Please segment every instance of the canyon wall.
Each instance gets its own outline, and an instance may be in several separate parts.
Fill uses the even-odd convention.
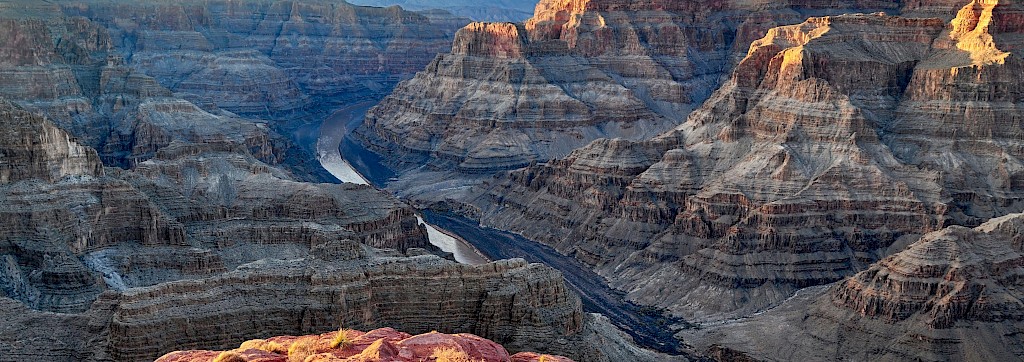
[[[386,155],[390,165],[405,173],[394,190],[424,198],[445,197],[428,186],[432,182],[448,191],[450,179],[470,179],[560,157],[598,138],[646,139],[675,127],[717,87],[750,43],[774,25],[798,23],[808,14],[856,11],[898,10],[897,2],[788,2],[756,3],[736,1],[701,2],[693,1],[541,1],[533,17],[524,24],[502,23],[474,23],[457,32],[451,53],[441,55],[412,79],[401,83],[392,94],[368,112],[357,136],[372,149]],[[423,177],[434,170],[444,177]]]
[[[727,82],[679,127],[647,141],[597,140],[564,158],[517,170],[487,184],[472,203],[481,210],[485,224],[522,233],[588,263],[635,299],[698,320],[743,315],[769,307],[804,287],[830,283],[861,271],[920,236],[949,225],[977,226],[988,219],[1024,210],[1020,162],[1022,155],[1019,74],[1020,5],[1000,1],[971,2],[944,11],[955,16],[949,22],[936,18],[895,17],[878,14],[817,17],[797,25],[774,28],[754,42]]]
[[[329,180],[300,143],[312,142],[306,129],[337,108],[351,103],[381,99],[398,81],[410,77],[438,53],[448,49],[454,32],[469,21],[443,12],[414,13],[396,8],[385,9],[354,6],[343,2],[243,1],[202,1],[133,3],[103,0],[59,3],[12,1],[0,7],[1,33],[13,41],[0,45],[0,96],[42,113],[98,151],[105,164],[127,168],[152,156],[155,150],[177,138],[216,137],[246,137],[251,148],[265,148],[260,160],[287,166],[304,179]],[[231,120],[196,122],[216,125],[221,128],[193,127],[183,120],[212,116]],[[255,128],[268,125],[272,132]]]
[[[149,360],[176,349],[207,349],[230,348],[252,338],[332,330],[341,325],[357,328],[388,326],[417,333],[439,330],[473,333],[501,342],[512,350],[549,349],[550,340],[577,335],[583,329],[584,319],[578,298],[567,292],[560,274],[547,267],[515,260],[475,266],[457,264],[434,257],[398,258],[367,258],[364,251],[350,244],[334,243],[317,248],[312,259],[296,260],[267,260],[245,265],[231,272],[209,279],[177,282],[130,290],[120,296],[111,320],[108,352],[114,360]]]
[[[698,332],[684,333],[692,340],[701,340],[702,347],[722,352],[718,356],[742,356],[762,360],[826,360],[845,359],[887,361],[912,360],[938,361],[961,360],[1016,360],[1024,351],[1024,345],[1018,337],[1024,327],[1024,307],[1021,303],[1021,276],[1024,270],[1021,241],[1024,236],[1024,215],[1012,214],[985,223],[975,228],[952,226],[925,235],[900,252],[885,258],[847,279],[827,287],[812,288],[764,314]],[[754,336],[748,331],[770,328],[778,332]],[[787,345],[785,352],[773,346]]]
[[[203,8],[181,4],[101,2],[69,3],[8,2],[0,5],[0,32],[13,41],[0,44],[0,98],[0,119],[12,129],[0,138],[0,264],[4,324],[0,325],[0,352],[12,360],[95,361],[152,360],[169,351],[188,347],[225,348],[255,336],[319,332],[344,323],[368,328],[392,325],[420,333],[434,329],[481,334],[517,349],[553,351],[593,361],[652,359],[606,320],[583,313],[578,297],[566,289],[561,275],[547,267],[514,261],[470,267],[438,258],[412,208],[384,192],[365,185],[309,183],[294,145],[281,135],[276,121],[248,118],[220,107],[250,112],[235,98],[259,87],[227,81],[191,94],[167,82],[170,76],[145,67],[141,60],[181,49],[179,54],[197,55],[213,23],[204,19]],[[359,33],[353,24],[407,21],[426,27],[423,16],[394,9],[357,8],[343,4],[306,7],[290,2],[276,13],[317,18],[328,15],[346,20],[339,33],[304,24],[332,35]],[[294,80],[288,94],[255,99],[282,112],[252,111],[261,116],[289,113],[304,84]],[[242,56],[304,60],[309,54],[276,49],[282,56],[235,49]],[[409,46],[431,46],[428,40],[391,41],[396,52],[415,55]],[[429,28],[395,28],[398,35],[432,36]],[[342,51],[326,34],[315,50]],[[378,64],[359,71],[375,78],[388,71]],[[237,17],[269,15],[244,7],[230,14]],[[252,63],[227,61],[233,70],[245,72]],[[271,4],[253,1],[216,3],[211,6]],[[264,25],[293,27],[305,20],[287,25],[281,18]],[[285,44],[274,32],[264,42]],[[402,68],[403,57],[392,57],[395,67]],[[258,81],[279,79],[256,74]],[[160,67],[175,69],[169,59]],[[207,83],[216,72],[201,76]]]
[[[344,2],[251,0],[242,2],[224,1],[203,1],[128,3],[112,1],[87,1],[61,6],[67,15],[84,17],[105,27],[111,34],[112,44],[138,70],[154,78],[181,97],[202,104],[211,104],[240,115],[286,119],[318,110],[330,111],[342,105],[381,98],[400,80],[411,76],[439,52],[447,50],[454,32],[468,21],[443,13],[420,14],[396,8],[376,8],[355,6]]]

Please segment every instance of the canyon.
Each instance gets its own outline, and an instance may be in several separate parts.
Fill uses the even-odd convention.
[[[2,359],[69,361],[285,361],[291,349],[308,348],[308,360],[435,360],[438,345],[487,361],[842,360],[1015,360],[1023,357],[1024,300],[1024,112],[1021,84],[1024,4],[1006,0],[886,1],[877,0],[781,1],[541,0],[523,22],[475,22],[471,20],[512,19],[522,1],[451,2],[449,12],[411,1],[383,8],[322,0],[48,1],[0,0],[0,140],[0,347]],[[324,347],[342,336],[353,343]]]
[[[311,153],[315,145],[298,143],[341,103],[370,101],[388,91],[409,70],[424,66],[440,44],[447,45],[462,20],[445,13],[358,7],[339,2],[252,1],[138,2],[119,1],[69,2],[4,1],[0,8],[0,52],[0,121],[11,129],[0,138],[0,258],[0,288],[4,323],[0,325],[0,347],[5,359],[63,361],[147,361],[182,348],[227,349],[249,339],[282,334],[318,333],[345,325],[368,329],[393,326],[416,334],[437,330],[480,335],[515,351],[531,350],[590,361],[650,359],[653,353],[641,349],[603,317],[583,312],[579,297],[567,289],[560,273],[549,267],[517,260],[461,264],[429,242],[429,233],[411,206],[372,186],[336,182]]]
[[[700,109],[674,130],[647,141],[599,140],[559,160],[511,172],[489,187],[476,202],[485,223],[520,232],[585,261],[641,303],[656,304],[690,319],[729,317],[762,309],[785,298],[799,288],[833,282],[863,269],[915,237],[949,225],[978,226],[982,221],[1021,210],[1021,189],[1014,180],[1020,177],[1021,127],[1013,87],[1002,75],[1019,67],[1011,54],[1019,27],[1015,5],[971,4],[966,5],[949,24],[941,19],[859,15],[812,18],[802,24],[772,29],[754,43],[731,77]],[[664,284],[688,286],[666,292]],[[573,203],[587,207],[566,208]]]
[[[438,200],[450,196],[449,185],[457,181],[466,188],[477,185],[493,173],[560,158],[598,138],[646,139],[671,129],[708,98],[749,44],[774,25],[800,23],[810,14],[838,14],[848,11],[897,11],[895,2],[773,2],[769,4],[742,1],[696,2],[541,1],[533,18],[523,23],[473,23],[457,32],[450,53],[439,55],[427,68],[396,88],[394,92],[367,113],[365,122],[356,132],[362,143],[378,153],[391,155],[386,162],[401,174],[391,189],[404,196]]]
[[[1022,6],[1013,1],[763,3],[737,2],[542,1],[526,24],[474,23],[458,32],[452,48],[370,110],[354,137],[383,157],[397,175],[386,183],[388,189],[425,207],[450,211],[545,244],[586,264],[634,302],[661,309],[698,327],[677,326],[678,336],[712,358],[761,360],[902,359],[945,360],[1019,359],[1021,346],[1013,341],[1021,326],[1015,243],[1019,229],[983,236],[967,231],[1024,210],[1020,97]],[[692,32],[664,41],[678,26],[678,17],[724,35],[700,49]],[[633,80],[611,65],[616,57],[629,58],[627,70],[638,72]],[[668,71],[668,79],[646,66],[648,58]],[[671,64],[687,64],[694,72],[682,77]],[[802,315],[801,302],[821,306]],[[641,25],[657,19],[659,33]],[[669,104],[644,96],[665,95]],[[623,131],[627,123],[646,132]],[[970,249],[981,240],[994,245]],[[986,332],[968,337],[972,327]]]

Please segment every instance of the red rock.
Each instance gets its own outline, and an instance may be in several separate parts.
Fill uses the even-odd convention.
[[[387,339],[378,339],[353,358],[362,361],[381,361],[398,360],[401,358],[399,349]]]
[[[328,346],[338,332],[301,336],[282,336],[267,338],[265,342],[273,342],[288,348],[301,341],[314,341],[314,349],[306,361],[321,362],[410,362],[433,361],[436,350],[448,348],[463,353],[473,361],[502,362],[517,362],[540,361],[563,362],[573,362],[562,356],[543,355],[532,352],[521,352],[511,357],[504,347],[494,342],[472,334],[448,334],[433,332],[413,336],[390,328],[381,328],[366,333],[358,331],[348,331],[350,337],[353,341],[353,345],[343,350],[332,349]],[[223,352],[194,350],[172,352],[158,359],[157,362],[208,362],[213,360]],[[251,348],[243,350],[233,350],[248,362],[287,362],[288,358],[287,354],[270,352],[259,349]]]
[[[398,343],[399,348],[412,350],[416,356],[421,356],[425,357],[430,356],[436,349],[447,347],[453,347],[466,353],[471,357],[475,359],[483,359],[487,361],[509,361],[509,354],[501,345],[472,334],[460,334],[452,335],[434,332],[414,336]]]
[[[287,362],[287,357],[276,353],[261,350],[257,349],[246,349],[248,350],[237,352],[244,357],[247,362]]]
[[[191,350],[188,351],[176,351],[165,355],[156,360],[155,362],[188,362],[211,361],[221,353],[217,351]]]

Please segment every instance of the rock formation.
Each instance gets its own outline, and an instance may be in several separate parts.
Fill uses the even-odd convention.
[[[129,170],[102,168],[96,153],[44,119],[3,101],[0,116],[17,131],[0,139],[0,169],[11,170],[1,188],[3,229],[0,233],[0,285],[5,320],[13,325],[34,327],[0,330],[0,351],[14,359],[45,356],[48,360],[147,361],[178,348],[224,348],[251,336],[306,333],[341,324],[364,327],[393,326],[419,333],[431,330],[467,331],[499,341],[511,348],[552,351],[588,360],[605,361],[644,356],[649,352],[627,350],[628,339],[613,335],[609,344],[597,345],[615,327],[583,313],[579,298],[567,290],[560,274],[549,267],[514,260],[476,266],[461,265],[429,255],[425,232],[408,206],[369,186],[300,183],[282,170],[258,161],[243,142],[207,140],[198,143],[175,140]]]
[[[998,321],[1024,321],[1024,306],[1016,289],[1024,269],[1021,245],[1024,217],[1016,214],[992,220],[975,229],[954,226],[926,235],[903,251],[880,261],[837,286],[830,295],[835,304],[852,310],[864,316],[892,323],[900,322],[912,317],[934,329],[950,328],[961,320]]]
[[[95,361],[149,360],[180,348],[226,348],[244,337],[307,333],[342,323],[365,328],[393,326],[418,333],[433,330],[473,332],[516,349],[553,351],[587,361],[650,360],[654,354],[637,348],[605,319],[583,313],[578,297],[566,289],[560,273],[546,267],[513,260],[473,267],[438,259],[411,207],[370,186],[302,182],[319,178],[304,168],[297,147],[279,134],[283,127],[274,120],[249,119],[220,107],[275,116],[289,113],[318,82],[339,82],[324,66],[332,64],[360,74],[360,81],[401,76],[401,69],[417,68],[416,51],[428,52],[433,43],[421,39],[446,36],[433,22],[454,26],[451,17],[437,12],[422,15],[395,9],[370,9],[339,3],[256,1],[134,4],[107,0],[60,4],[20,1],[0,3],[0,35],[11,40],[0,45],[0,98],[0,120],[12,130],[0,137],[0,311],[0,352],[12,360]],[[195,80],[166,83],[176,75],[161,70],[197,72]],[[363,39],[370,31],[384,37],[385,52]],[[185,59],[174,69],[174,57],[210,59],[194,69]],[[267,83],[278,82],[272,92],[247,92]],[[359,60],[389,53],[371,65]],[[247,108],[262,102],[276,110]],[[318,96],[341,98],[322,88]],[[250,70],[262,75],[236,78]],[[308,51],[324,51],[318,61]],[[233,79],[214,83],[215,76]]]
[[[401,361],[418,362],[432,357],[440,361],[463,361],[532,362],[540,360],[555,362],[573,362],[569,359],[561,356],[541,355],[530,352],[521,352],[511,356],[501,345],[474,335],[461,333],[453,335],[433,332],[414,336],[389,328],[383,328],[366,332],[344,329],[335,332],[297,337],[289,336],[272,337],[265,340],[251,340],[230,351],[176,351],[163,356],[156,362],[208,362],[225,355],[239,354],[241,361],[258,361],[281,360],[302,356],[308,360],[328,362],[359,361]]]
[[[339,324],[353,327],[388,326],[420,333],[432,330],[465,331],[493,338],[515,348],[542,348],[554,338],[576,335],[584,326],[578,298],[567,293],[560,275],[549,268],[515,261],[472,267],[441,260],[435,257],[368,259],[364,251],[349,242],[317,248],[312,260],[266,260],[246,265],[224,275],[208,279],[170,283],[130,290],[121,295],[111,323],[109,351],[115,360],[151,359],[174,349],[210,348],[229,348],[251,337],[328,330]]]
[[[456,264],[434,256],[401,257],[346,240],[317,245],[307,259],[266,259],[240,266],[233,271],[201,279],[181,280],[102,294],[89,310],[78,314],[45,314],[27,309],[21,304],[2,297],[0,301],[7,304],[2,315],[14,324],[31,323],[36,327],[0,332],[0,349],[16,360],[21,356],[50,356],[49,360],[144,361],[178,349],[229,349],[250,338],[324,331],[340,324],[361,328],[390,325],[419,334],[433,330],[471,332],[500,342],[512,350],[542,350],[589,361],[650,360],[646,352],[629,350],[628,342],[620,337],[605,340],[603,334],[615,328],[581,311],[579,298],[568,292],[559,273],[548,267],[514,260],[475,266]],[[50,335],[50,327],[67,331],[62,335]]]
[[[895,2],[789,2],[765,4],[736,1],[705,2],[693,1],[551,1],[538,3],[534,17],[524,24],[500,23],[474,23],[458,31],[451,53],[438,56],[427,68],[399,86],[384,101],[369,111],[358,135],[373,149],[389,156],[392,166],[405,171],[427,164],[429,170],[454,171],[454,178],[473,178],[477,174],[513,169],[567,155],[570,151],[601,137],[640,140],[673,128],[717,87],[720,77],[729,70],[737,54],[772,25],[802,22],[801,13],[839,13],[846,9],[895,9]],[[403,176],[415,184],[402,190],[439,180],[423,176],[421,169]]]
[[[86,309],[105,287],[103,275],[87,266],[89,261],[78,258],[89,252],[127,242],[167,246],[183,244],[183,231],[180,224],[167,217],[144,196],[124,181],[106,176],[95,150],[79,144],[65,132],[41,117],[32,114],[6,101],[0,101],[0,118],[9,129],[0,141],[0,168],[3,178],[0,188],[0,216],[4,226],[0,234],[0,248],[4,264],[0,285],[7,295],[38,309],[57,311],[80,311]],[[217,269],[216,262],[204,266],[194,265],[190,272],[201,273]]]
[[[102,176],[102,165],[95,150],[80,145],[68,134],[51,123],[16,107],[8,101],[0,100],[0,119],[4,119],[5,131],[0,142],[3,162],[0,166],[0,184],[9,184],[25,180],[38,179],[49,182],[56,182],[66,177],[81,176]]]
[[[395,8],[386,9],[354,6],[344,2],[306,1],[166,1],[146,3],[128,3],[99,0],[64,5],[62,10],[69,15],[85,17],[106,27],[111,34],[112,43],[138,70],[157,79],[161,84],[188,100],[198,100],[241,115],[279,118],[292,117],[316,109],[331,110],[341,104],[382,97],[398,82],[422,68],[436,53],[446,50],[455,31],[467,22],[453,16],[436,13],[424,15]]]
[[[0,96],[42,113],[98,151],[107,165],[126,167],[151,157],[155,149],[181,138],[235,137],[248,139],[250,148],[262,147],[267,153],[256,155],[270,164],[284,163],[303,179],[327,180],[310,156],[278,134],[308,143],[301,128],[343,104],[382,98],[396,83],[424,66],[438,52],[448,49],[455,30],[469,21],[443,13],[418,14],[397,9],[381,9],[353,6],[345,3],[272,1],[216,2],[197,1],[131,3],[101,0],[57,3],[13,0],[0,7],[1,31],[5,39],[15,39],[0,46]],[[197,117],[226,119],[200,122],[221,128],[194,127],[186,120]],[[261,123],[275,132],[255,128]],[[196,105],[184,105],[182,99]]]
[[[1021,276],[1024,272],[1024,252],[1021,241],[1024,236],[1024,214],[1013,214],[990,221],[974,229],[952,226],[925,235],[902,251],[871,265],[868,269],[834,285],[805,293],[764,314],[734,323],[685,334],[707,345],[717,345],[713,349],[760,359],[832,360],[841,357],[863,360],[1016,360],[1024,353],[1024,343],[1017,337],[1024,328],[1024,305],[1021,301]],[[778,332],[752,337],[748,331],[770,328]],[[785,351],[771,346],[782,344],[789,346]]]
[[[802,24],[776,28],[754,43],[729,80],[679,127],[649,141],[598,140],[562,159],[512,172],[489,186],[482,196],[474,200],[487,224],[523,233],[587,262],[638,301],[665,307],[684,316],[700,319],[750,313],[781,301],[799,288],[829,283],[858,272],[917,237],[948,225],[975,226],[990,218],[1024,210],[1024,187],[1016,181],[1023,176],[1019,84],[1020,6],[992,1],[970,1],[947,23],[940,19],[895,17],[878,14],[812,18]]]

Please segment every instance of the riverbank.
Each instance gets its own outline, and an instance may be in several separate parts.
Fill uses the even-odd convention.
[[[577,259],[560,254],[552,248],[519,235],[479,225],[477,221],[456,215],[428,210],[422,210],[423,217],[429,223],[454,232],[492,259],[522,258],[533,263],[542,263],[558,269],[574,291],[579,294],[587,312],[600,313],[608,317],[612,323],[632,336],[639,345],[664,353],[678,354],[684,352],[684,347],[675,337],[669,326],[673,325],[686,324],[683,320],[663,316],[658,311],[640,306],[626,300],[624,294],[609,287],[603,278]]]
[[[374,103],[366,102],[341,109],[335,112],[320,125],[320,133],[316,146],[317,157],[324,168],[340,181],[345,182],[371,185],[370,181],[354,168],[340,153],[339,148],[351,129],[362,120],[362,116]],[[483,264],[491,261],[485,255],[464,240],[445,230],[439,229],[417,216],[418,220],[425,226],[430,243],[445,252],[452,253],[456,261],[460,263],[474,265]]]
[[[609,287],[604,278],[573,257],[562,255],[550,247],[518,235],[482,226],[475,220],[452,214],[444,214],[429,210],[420,210],[426,225],[434,225],[458,238],[460,244],[467,245],[486,259],[496,260],[514,258],[523,258],[530,262],[546,264],[560,271],[570,287],[580,296],[586,312],[605,314],[614,325],[633,337],[638,345],[663,353],[674,354],[684,354],[688,349],[673,335],[671,325],[686,325],[685,321],[666,317],[660,311],[636,305],[626,300],[623,293]],[[351,107],[333,114],[322,128],[322,132],[341,132],[335,152],[361,181],[382,187],[395,177],[394,172],[384,165],[380,156],[366,149],[349,135],[363,119],[359,108]],[[325,143],[323,147],[329,147],[332,143]]]

